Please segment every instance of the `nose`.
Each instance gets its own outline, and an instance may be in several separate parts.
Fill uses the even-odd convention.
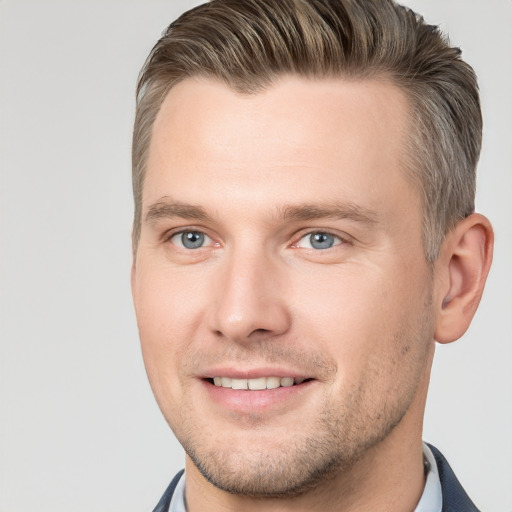
[[[211,304],[210,319],[210,329],[217,335],[238,342],[274,337],[283,334],[290,328],[290,314],[286,304],[283,270],[279,268],[280,264],[262,252],[257,254],[234,253],[223,262],[221,271],[217,274],[215,301]]]

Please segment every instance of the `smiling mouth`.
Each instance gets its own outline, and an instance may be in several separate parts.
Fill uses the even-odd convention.
[[[214,386],[238,390],[267,390],[276,389],[282,387],[289,387],[301,384],[312,379],[285,377],[272,377],[265,377],[245,379],[232,378],[228,377],[216,377],[207,379],[210,383],[216,385]]]

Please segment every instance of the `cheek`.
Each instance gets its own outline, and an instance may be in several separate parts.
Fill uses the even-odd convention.
[[[137,272],[134,299],[138,324],[143,344],[154,345],[156,349],[161,346],[165,347],[171,344],[176,347],[175,342],[190,334],[190,329],[194,329],[201,316],[202,308],[201,309],[203,291],[202,280],[196,279],[183,272],[171,272],[167,269],[152,265],[141,264]]]
[[[200,287],[191,285],[189,279],[181,279],[178,272],[172,275],[154,265],[146,266],[139,261],[134,289],[134,302],[144,362],[150,383],[160,405],[165,392],[166,399],[170,391],[179,392],[179,376],[184,355],[199,326],[202,315]]]
[[[422,276],[414,276],[397,268],[393,271],[389,268],[385,270],[371,265],[345,265],[335,269],[331,266],[329,273],[321,272],[312,273],[302,288],[300,295],[301,299],[296,302],[295,316],[299,325],[309,338],[314,337],[336,361],[345,378],[351,381],[358,378],[364,368],[380,366],[385,360],[397,360],[405,346],[416,333],[420,327],[416,324],[425,304],[425,282]]]

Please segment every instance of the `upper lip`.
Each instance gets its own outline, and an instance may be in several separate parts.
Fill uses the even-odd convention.
[[[228,367],[216,367],[201,372],[200,377],[203,378],[225,377],[237,379],[253,379],[265,377],[284,377],[301,378],[305,379],[312,378],[311,375],[307,375],[299,370],[294,370],[289,368],[275,367],[262,367],[247,369]]]

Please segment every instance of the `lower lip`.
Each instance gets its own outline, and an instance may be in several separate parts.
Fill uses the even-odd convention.
[[[300,384],[272,389],[260,390],[236,390],[215,385],[207,380],[202,380],[203,386],[213,401],[222,407],[233,412],[248,413],[260,413],[271,409],[283,407],[292,407],[297,401],[314,383],[314,381],[306,381]]]

